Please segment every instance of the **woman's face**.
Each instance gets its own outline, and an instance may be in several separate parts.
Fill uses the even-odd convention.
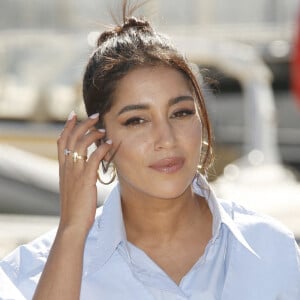
[[[201,148],[201,122],[195,106],[195,97],[188,82],[180,72],[173,68],[161,67],[145,67],[135,69],[127,74],[118,84],[114,96],[114,103],[111,109],[104,117],[108,137],[113,141],[113,151],[120,145],[113,161],[116,167],[122,191],[128,191],[153,197],[168,199],[178,197],[184,193],[194,178],[199,160]]]

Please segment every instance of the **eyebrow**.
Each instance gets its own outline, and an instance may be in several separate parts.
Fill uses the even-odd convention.
[[[150,108],[150,105],[146,104],[132,104],[130,105],[124,106],[118,113],[117,115],[120,115],[126,112],[134,110],[146,110]],[[171,98],[168,102],[168,106],[171,106],[183,101],[193,101],[194,103],[194,99],[192,96],[188,95],[182,95],[184,96],[180,96],[173,98]]]
[[[181,96],[173,98],[170,99],[168,104],[170,105],[168,106],[171,106],[183,101],[193,101],[194,103],[194,98],[192,96],[188,95],[185,95]]]

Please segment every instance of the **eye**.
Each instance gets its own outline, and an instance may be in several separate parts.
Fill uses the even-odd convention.
[[[190,116],[195,114],[195,110],[188,109],[184,109],[173,113],[171,117],[172,118],[182,118]]]
[[[133,117],[131,118],[130,118],[123,123],[124,126],[137,126],[145,123],[147,121],[142,118],[138,117]]]

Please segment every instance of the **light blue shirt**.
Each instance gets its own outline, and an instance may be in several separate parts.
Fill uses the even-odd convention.
[[[94,225],[91,229],[85,246],[81,299],[90,300],[96,299],[113,300],[154,300],[176,299],[181,300],[209,300],[213,299],[234,300],[300,300],[300,254],[292,233],[271,218],[250,211],[234,203],[217,199],[215,195],[203,177],[199,176],[193,183],[194,192],[206,198],[213,217],[213,235],[206,248],[205,252],[186,275],[182,279],[179,285],[175,284],[165,272],[142,251],[127,241],[123,222],[119,188],[118,184],[113,190],[106,201],[103,208],[98,209]],[[31,299],[47,258],[55,234],[55,230],[32,242],[17,249],[0,263],[0,299]]]

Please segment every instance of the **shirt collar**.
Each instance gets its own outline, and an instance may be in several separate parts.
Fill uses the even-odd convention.
[[[105,264],[113,254],[122,241],[126,246],[127,241],[122,212],[119,185],[118,183],[111,191],[103,206],[97,209],[96,217],[87,239],[84,258],[86,269],[84,271],[85,275],[95,271]]]
[[[129,253],[127,249],[127,239],[123,219],[119,184],[117,184],[110,193],[102,208],[98,209],[95,222],[90,232],[86,247],[89,247],[86,252],[85,257],[86,261],[90,262],[88,268],[88,272],[95,270],[104,265],[113,254],[120,244],[124,244],[126,252],[129,258]],[[214,192],[204,177],[200,174],[196,176],[192,186],[195,193],[205,198],[212,213],[213,217],[213,235],[212,239],[213,241],[218,238],[222,224],[226,225],[238,242],[242,244],[246,249],[256,256],[258,256],[248,243],[234,222],[232,211],[226,211],[217,198]]]
[[[213,226],[212,230],[213,234],[212,241],[215,241],[218,237],[220,233],[220,229],[222,224],[226,225],[238,242],[243,245],[246,249],[256,256],[258,257],[258,255],[252,248],[248,243],[242,233],[237,226],[234,221],[234,215],[232,205],[229,205],[230,209],[225,210],[225,209],[221,204],[220,200],[216,196],[214,192],[204,177],[200,174],[198,174],[193,182],[193,189],[195,193],[205,198],[211,211],[213,218]]]

